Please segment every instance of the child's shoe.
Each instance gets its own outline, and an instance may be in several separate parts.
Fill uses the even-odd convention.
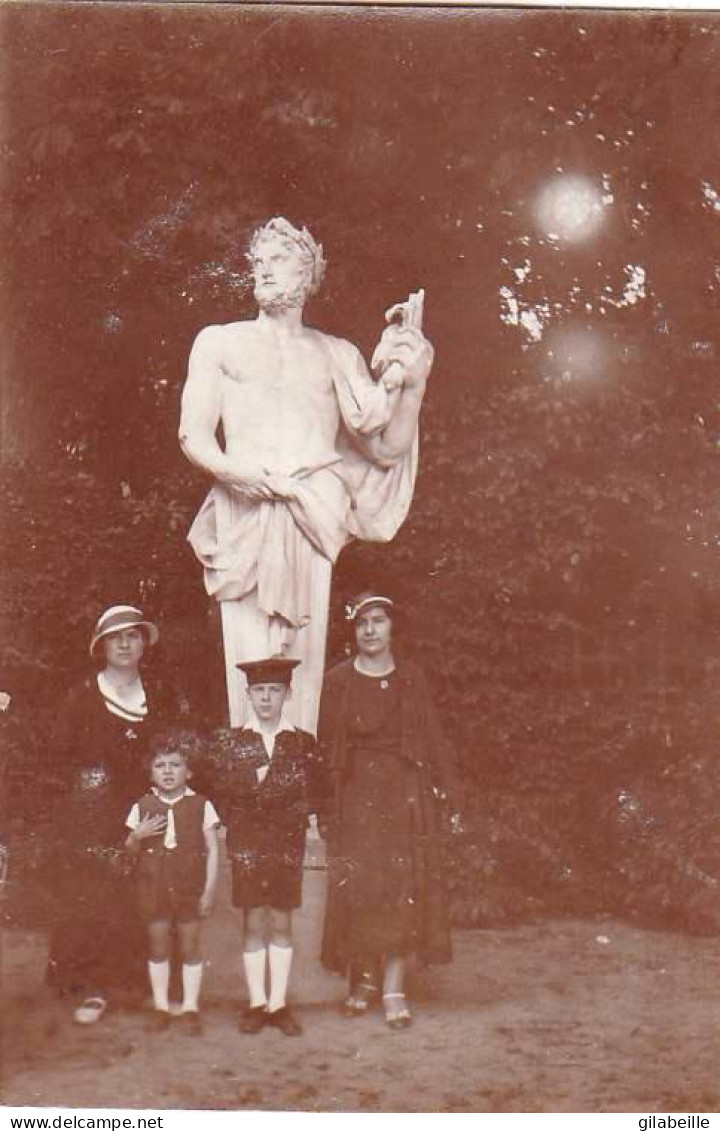
[[[168,1011],[157,1009],[153,1011],[149,1021],[149,1027],[153,1032],[160,1033],[167,1032],[171,1024],[171,1017]]]
[[[279,1029],[284,1035],[293,1037],[302,1035],[302,1027],[286,1005],[278,1010],[270,1011],[266,1014],[266,1024]]]
[[[193,1010],[181,1013],[177,1019],[177,1023],[188,1036],[201,1036],[203,1031],[201,1019],[198,1011]]]
[[[255,1007],[249,1007],[241,1012],[238,1023],[238,1028],[241,1033],[248,1034],[256,1034],[263,1028],[266,1023],[268,1015],[266,1006],[263,1005]]]

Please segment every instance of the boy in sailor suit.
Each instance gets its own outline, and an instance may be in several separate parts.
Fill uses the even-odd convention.
[[[249,1005],[241,1014],[238,1027],[242,1033],[257,1033],[267,1024],[290,1036],[299,1036],[303,1030],[285,1002],[293,954],[292,933],[292,910],[301,904],[302,869],[309,814],[315,811],[316,773],[313,736],[290,725],[282,715],[293,672],[299,661],[279,656],[256,662],[247,662],[236,665],[246,674],[252,711],[245,728],[220,732],[214,751],[213,792],[227,828],[227,849],[232,871],[232,902],[244,912],[243,962],[250,998]],[[266,966],[269,973],[269,995],[266,991]]]

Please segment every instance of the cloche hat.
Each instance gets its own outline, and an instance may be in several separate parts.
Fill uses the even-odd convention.
[[[89,648],[90,655],[94,656],[96,647],[100,640],[110,635],[132,627],[142,627],[147,635],[148,643],[152,645],[156,644],[159,638],[159,630],[155,624],[145,619],[141,610],[136,607],[128,605],[116,605],[105,610],[99,618],[95,626]]]
[[[355,621],[359,615],[371,606],[380,606],[388,610],[396,611],[396,607],[394,601],[389,597],[373,591],[365,590],[358,595],[345,605],[345,619],[349,621]]]

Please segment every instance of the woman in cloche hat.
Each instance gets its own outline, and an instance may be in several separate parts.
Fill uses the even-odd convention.
[[[449,921],[441,849],[441,816],[444,808],[459,830],[457,787],[450,749],[436,713],[425,676],[414,664],[396,656],[393,643],[399,613],[392,599],[381,588],[362,592],[346,609],[356,645],[356,655],[327,672],[322,695],[318,735],[329,797],[320,815],[328,836],[328,896],[322,950],[322,963],[331,970],[349,975],[349,993],[344,1006],[347,1017],[361,1016],[382,996],[385,1019],[391,1029],[403,1029],[412,1022],[405,996],[405,964],[411,954],[428,963],[448,962],[451,958]]]
[[[75,998],[74,1020],[89,1025],[103,1017],[111,989],[143,989],[145,985],[145,938],[123,863],[122,837],[124,818],[133,801],[145,791],[147,742],[157,726],[174,722],[188,706],[156,681],[140,673],[144,652],[159,641],[159,630],[136,606],[124,604],[107,608],[97,620],[88,648],[98,670],[72,691],[59,714],[58,724],[50,744],[59,783],[55,792],[50,827],[52,861],[48,878],[61,909],[51,935],[47,981],[62,994]]]

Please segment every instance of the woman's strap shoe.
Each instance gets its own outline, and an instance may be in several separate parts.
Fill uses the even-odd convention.
[[[378,998],[380,989],[364,977],[352,988],[350,993],[343,1003],[343,1012],[346,1017],[356,1017],[365,1015]]]
[[[107,1009],[108,1004],[106,999],[100,996],[93,996],[85,999],[79,1007],[74,1010],[73,1017],[76,1023],[86,1025],[94,1024],[102,1018]]]
[[[397,992],[383,994],[383,1001],[385,1012],[385,1020],[388,1027],[395,1030],[404,1029],[408,1027],[412,1024],[412,1016],[406,1002],[405,993]]]

